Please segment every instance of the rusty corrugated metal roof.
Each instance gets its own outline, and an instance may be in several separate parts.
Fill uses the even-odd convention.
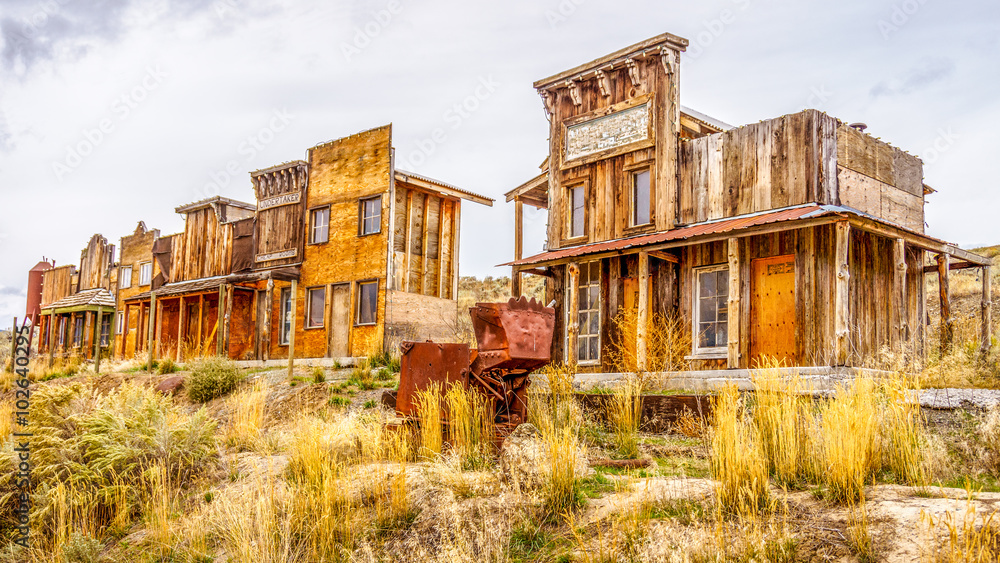
[[[811,218],[850,211],[848,209],[832,206],[823,206],[812,203],[803,205],[751,214],[732,218],[713,220],[678,228],[673,230],[565,248],[543,253],[501,265],[506,266],[519,266],[536,264],[558,259],[645,246],[675,240],[681,240],[703,235],[723,233],[771,223]]]

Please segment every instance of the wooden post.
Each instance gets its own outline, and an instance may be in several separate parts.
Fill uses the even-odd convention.
[[[740,367],[740,347],[741,301],[742,288],[741,277],[741,265],[739,251],[739,239],[732,237],[728,239],[728,250],[727,255],[729,267],[728,306],[727,312],[728,326],[728,333],[727,368],[736,369]]]
[[[101,337],[103,321],[103,307],[98,305],[95,317],[95,328],[94,351],[95,373],[100,374],[101,350]]]
[[[162,300],[158,299],[157,302],[157,306],[154,313],[155,327],[155,356],[157,360],[161,359],[163,356],[162,339],[164,305]]]
[[[523,202],[519,199],[515,199],[514,240],[514,252],[515,260],[520,260],[523,256]]]
[[[177,340],[175,358],[175,362],[179,364],[182,360],[184,316],[185,312],[184,301],[184,297],[180,295],[179,300],[178,322],[177,335]]]
[[[223,356],[224,328],[223,329],[225,304],[225,284],[221,284],[218,289],[216,331],[216,348],[215,355],[221,357]]]
[[[233,284],[224,284],[226,301],[226,304],[223,328],[223,353],[224,357],[229,357],[230,348],[231,316],[233,307],[234,293],[234,288]]]
[[[264,316],[262,324],[262,348],[261,359],[265,361],[269,360],[271,345],[271,336],[272,324],[271,320],[272,314],[274,290],[274,280],[269,278],[267,282],[265,297],[265,306],[263,312]]]
[[[147,349],[148,357],[147,372],[152,373],[154,357],[154,348],[153,344],[154,332],[155,308],[157,303],[155,290],[150,295],[150,302],[146,316],[148,318],[147,323]]]
[[[574,263],[570,263],[567,269],[569,276],[569,286],[565,292],[569,307],[569,318],[567,323],[568,349],[567,360],[570,365],[575,367],[578,361],[579,308],[579,276],[580,272],[578,264]]]
[[[846,221],[836,222],[835,261],[836,274],[835,285],[835,310],[834,315],[835,341],[834,345],[835,357],[835,365],[846,365],[849,354],[849,292],[850,270],[849,256],[850,244],[850,224]]]
[[[981,268],[982,274],[982,291],[981,314],[981,336],[980,351],[983,361],[987,358],[991,347],[992,333],[991,271],[990,266],[985,266]]]
[[[649,256],[647,251],[640,251],[638,256],[639,266],[639,277],[636,345],[636,352],[637,368],[640,373],[644,373],[647,369],[647,339],[649,304],[650,298],[648,289],[649,277]]]
[[[291,320],[289,336],[288,365],[288,377],[290,381],[293,376],[295,347],[296,322],[297,312],[297,280],[291,280],[290,301],[290,310]]]
[[[199,357],[204,356],[204,344],[203,323],[204,293],[199,294],[197,330],[197,353]]]
[[[904,350],[907,343],[907,331],[906,264],[905,241],[901,238],[896,238],[894,244],[893,261],[894,265],[893,274],[893,285],[891,309],[893,331],[891,336],[894,346],[897,350]]]
[[[50,312],[48,322],[48,356],[49,354],[48,363],[48,367],[51,368],[54,362],[54,341],[55,329],[53,325],[56,323],[56,319],[54,310]]]
[[[260,359],[260,328],[258,315],[259,313],[258,309],[259,307],[261,291],[255,288],[253,291],[251,305],[251,323],[253,327],[253,359]]]
[[[10,373],[13,373],[15,369],[15,363],[17,343],[18,329],[17,317],[15,316],[13,319],[13,326],[11,334],[11,343],[10,366]],[[4,369],[6,370],[7,366],[5,364]]]
[[[513,298],[517,298],[521,297],[522,293],[522,280],[521,273],[518,266],[512,266],[511,283],[511,295]]]
[[[125,306],[122,324],[121,341],[122,339],[121,347],[118,351],[120,359],[124,359],[127,348],[127,341],[130,330],[130,305],[126,304]],[[115,321],[117,324],[117,317]]]
[[[953,327],[950,308],[949,265],[949,261],[950,255],[943,253],[936,257],[938,269],[940,309],[941,318],[940,329],[940,348],[942,356],[950,351],[953,340]]]

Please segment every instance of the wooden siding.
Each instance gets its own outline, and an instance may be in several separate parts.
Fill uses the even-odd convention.
[[[74,293],[72,286],[72,279],[76,272],[76,267],[73,265],[63,265],[43,272],[43,280],[41,305],[44,306],[55,302]]]
[[[443,197],[402,182],[396,182],[393,210],[394,217],[393,250],[392,254],[393,266],[392,288],[419,294],[447,299],[454,299],[454,284],[457,272],[454,262],[454,234],[457,230],[457,211],[462,203],[458,200]]]
[[[132,266],[129,288],[120,288],[120,283],[115,284],[117,299],[117,310],[122,313],[126,312],[125,300],[148,290],[148,286],[139,287],[140,264],[154,261],[152,251],[154,242],[159,236],[159,229],[148,229],[141,222],[132,235],[122,237],[118,272],[122,266]],[[121,358],[131,358],[137,353],[136,338],[138,330],[139,315],[137,306],[128,307],[128,317],[124,321],[122,334],[115,334],[115,345],[116,355]],[[112,327],[117,330],[117,317]]]
[[[299,162],[291,165],[254,173],[252,178],[258,203],[281,196],[298,198],[298,202],[259,209],[256,213],[255,238],[256,244],[253,260],[255,268],[267,267],[267,268],[299,263],[303,261],[308,224],[306,191],[309,180],[307,164]],[[263,260],[266,256],[272,256],[279,253],[295,253],[292,257]]]
[[[81,253],[77,291],[99,288],[109,288],[109,271],[114,259],[114,245],[109,245],[107,239],[98,233],[91,237],[87,247]]]
[[[221,223],[213,206],[190,211],[186,214],[184,232],[175,236],[172,247],[171,268],[169,282],[185,281],[222,275],[230,273],[233,232],[233,223]]]

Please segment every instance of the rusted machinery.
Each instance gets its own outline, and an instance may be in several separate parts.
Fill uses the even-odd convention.
[[[396,410],[401,416],[413,420],[417,418],[414,394],[434,383],[443,385],[460,384],[479,391],[487,397],[493,413],[498,437],[504,437],[527,418],[527,392],[531,372],[549,363],[556,311],[535,300],[522,297],[503,303],[478,303],[470,312],[478,349],[472,349],[466,344],[423,342],[402,342],[401,370],[399,387],[396,399]]]

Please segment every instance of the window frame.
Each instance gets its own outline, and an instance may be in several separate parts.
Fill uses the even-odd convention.
[[[625,167],[624,171],[627,175],[628,179],[628,229],[641,230],[655,225],[655,185],[652,165],[648,161],[630,166]],[[649,198],[648,217],[646,222],[642,223],[636,223],[636,179],[638,175],[644,172],[648,174],[648,194]]]
[[[378,324],[378,303],[379,279],[372,279],[370,280],[363,280],[357,282],[354,322],[354,326],[358,327],[365,326],[374,326]],[[369,322],[361,322],[361,307],[363,296],[363,287],[371,285],[375,285],[375,305],[373,309],[373,319]]]
[[[84,333],[86,329],[84,316],[75,314],[72,316],[73,322],[73,329],[72,348],[81,348],[84,344]]]
[[[102,313],[98,323],[99,331],[98,333],[99,347],[104,348],[109,346],[111,340],[112,320],[110,316]],[[108,329],[105,331],[105,326]]]
[[[116,311],[116,330],[115,334],[123,334],[124,330],[124,319],[125,321],[124,315],[125,315],[124,311]]]
[[[289,310],[293,308],[293,301],[291,293],[291,286],[281,288],[279,292],[279,346],[290,346],[290,339],[291,327],[294,323],[288,324],[287,319]],[[294,311],[291,313],[294,315]]]
[[[308,245],[321,245],[329,242],[330,228],[330,219],[332,215],[331,205],[327,204],[310,208],[308,211]],[[326,210],[326,238],[321,241],[315,240],[315,231],[316,227],[315,222],[315,214],[320,211]]]
[[[571,242],[586,241],[588,237],[589,214],[587,204],[589,193],[589,181],[585,180],[579,181],[571,181],[567,182],[565,189],[565,196],[567,203],[565,217],[565,227],[564,242]],[[573,195],[575,189],[582,189],[583,197],[583,203],[581,209],[583,214],[582,221],[582,233],[576,236],[573,231],[574,216]]]
[[[118,283],[119,281],[119,289],[127,289],[132,287],[133,266],[131,265],[123,265],[121,268]]]
[[[597,276],[596,281],[589,281],[586,287],[596,286],[598,290],[596,308],[585,309],[578,309],[578,314],[585,313],[596,314],[598,318],[598,329],[595,335],[588,334],[584,335],[579,329],[577,333],[577,347],[581,337],[596,338],[597,342],[597,358],[581,360],[579,356],[579,350],[577,350],[577,365],[585,366],[600,365],[602,354],[602,344],[601,331],[603,318],[602,309],[601,282],[603,274],[602,259],[579,263],[578,267],[582,270],[585,267],[589,268],[596,263],[597,269]],[[570,325],[569,318],[571,304],[567,304],[564,308],[565,321],[564,352],[564,361],[569,361],[569,329]],[[581,286],[577,285],[574,297],[579,300]],[[566,272],[566,283],[569,284],[570,274]],[[581,270],[580,280],[583,279]]]
[[[728,343],[722,346],[708,347],[701,347],[699,338],[701,286],[699,280],[699,274],[720,271],[730,271],[727,263],[692,268],[692,307],[691,311],[692,323],[692,358],[703,359],[720,359],[728,356]],[[726,288],[727,300],[727,319],[726,323],[727,333],[731,320],[728,314],[728,284]]]
[[[152,262],[150,261],[148,262],[143,262],[138,264],[139,268],[139,281],[138,286],[140,287],[150,285],[153,277],[153,269]],[[149,269],[149,279],[143,284],[143,270],[147,265]]]
[[[382,218],[382,194],[359,198],[358,217],[358,236],[361,237],[381,234]],[[377,216],[376,229],[370,232],[365,232],[365,222],[367,217],[365,215],[365,204],[371,201],[377,201],[375,208],[378,212]],[[376,216],[372,216],[373,220]]]
[[[318,329],[325,328],[327,296],[327,286],[313,286],[306,288],[306,308],[304,320],[304,330]],[[323,314],[319,324],[315,325],[311,324],[312,304],[312,294],[316,291],[321,291],[323,295]]]

